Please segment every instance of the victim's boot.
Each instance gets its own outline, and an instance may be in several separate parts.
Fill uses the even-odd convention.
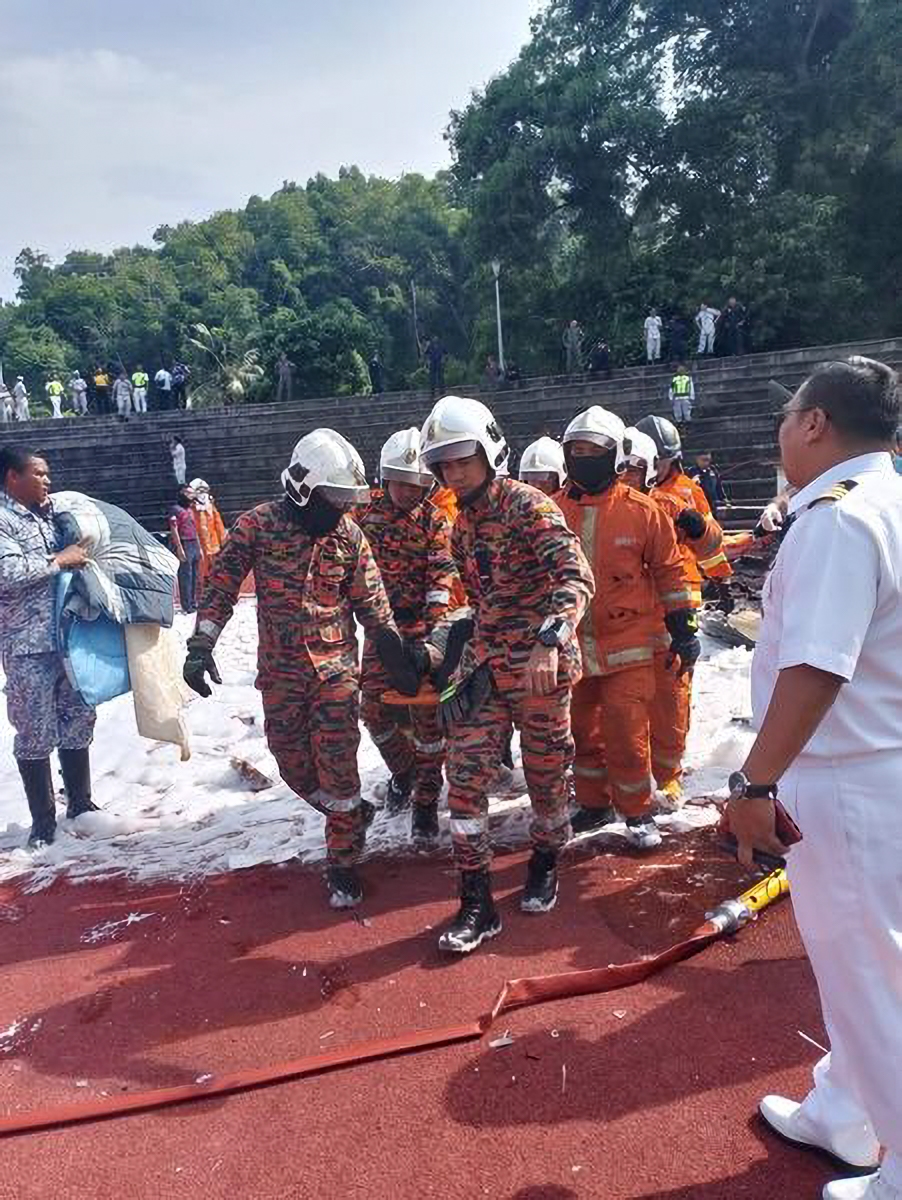
[[[32,820],[32,826],[28,841],[28,847],[39,848],[54,841],[56,828],[55,800],[51,767],[49,758],[42,759],[21,759],[16,761],[24,786]]]
[[[67,803],[66,815],[68,819],[73,819],[87,812],[100,811],[92,800],[89,748],[71,750],[58,750]]]

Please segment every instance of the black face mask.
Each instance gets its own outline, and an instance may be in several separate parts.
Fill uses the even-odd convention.
[[[285,509],[290,519],[304,530],[313,539],[327,535],[335,530],[341,519],[343,511],[326,501],[316,489],[305,506],[298,506],[286,495],[285,500]]]
[[[581,489],[590,494],[597,494],[606,490],[613,484],[616,478],[615,462],[616,458],[613,449],[602,456],[579,457],[568,454],[566,457],[568,476]]]

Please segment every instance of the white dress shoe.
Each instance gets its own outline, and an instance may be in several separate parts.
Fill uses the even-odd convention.
[[[880,1145],[867,1128],[844,1130],[832,1133],[806,1115],[802,1105],[781,1096],[768,1095],[759,1103],[759,1111],[763,1119],[779,1136],[792,1143],[821,1150],[854,1169],[873,1169],[878,1164]]]
[[[896,1187],[881,1181],[879,1170],[877,1173],[857,1178],[834,1181],[826,1185],[823,1191],[823,1200],[902,1200],[902,1194]]]

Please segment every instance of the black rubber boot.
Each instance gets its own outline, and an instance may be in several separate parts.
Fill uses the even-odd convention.
[[[28,840],[28,847],[38,848],[54,841],[56,829],[55,799],[50,759],[46,758],[37,760],[17,760],[17,764],[24,786],[32,820],[32,827]]]
[[[68,819],[73,819],[87,812],[100,810],[92,801],[91,779],[89,749],[85,748],[73,750],[59,750],[59,757],[67,803],[66,815]]]
[[[573,811],[571,817],[571,827],[574,835],[580,834],[600,829],[605,825],[616,821],[617,815],[613,807],[608,805],[597,808],[576,807]]]
[[[492,898],[489,869],[461,871],[460,893],[461,899],[460,909],[448,929],[443,932],[438,943],[440,950],[453,953],[468,953],[476,949],[485,940],[495,937],[501,932],[502,924]]]
[[[329,903],[332,908],[340,909],[356,907],[363,898],[363,891],[361,882],[354,867],[350,865],[343,865],[332,863],[327,868],[326,876],[329,893]]]
[[[521,910],[530,913],[546,913],[555,906],[558,893],[557,854],[555,850],[544,848],[535,848],[528,864],[526,882],[521,899]]]
[[[387,788],[385,805],[388,815],[393,816],[405,810],[410,806],[413,783],[413,775],[411,771],[402,775],[393,775]]]
[[[416,803],[412,807],[411,832],[412,841],[416,847],[423,849],[431,849],[437,844],[439,836],[439,825],[437,805]]]

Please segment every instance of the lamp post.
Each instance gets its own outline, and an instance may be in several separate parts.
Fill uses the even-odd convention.
[[[499,281],[501,266],[500,262],[496,257],[491,263],[495,284],[496,314],[498,353],[498,365],[500,373],[503,375],[505,371],[500,302],[500,290]]]

